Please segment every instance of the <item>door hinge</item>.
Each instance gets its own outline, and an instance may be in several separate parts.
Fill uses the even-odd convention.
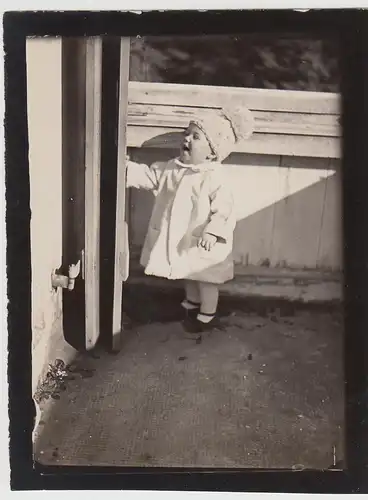
[[[68,267],[68,276],[64,275],[60,273],[56,270],[52,273],[51,279],[52,287],[55,289],[60,288],[64,288],[70,291],[74,289],[76,279],[80,273],[81,267],[81,259],[75,264],[73,264]]]

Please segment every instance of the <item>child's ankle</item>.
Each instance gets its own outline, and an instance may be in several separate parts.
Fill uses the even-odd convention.
[[[184,309],[190,310],[199,309],[201,304],[193,301],[187,300],[189,299],[184,299],[181,304]]]
[[[197,316],[198,321],[202,322],[203,323],[208,323],[214,319],[216,314],[216,312],[212,313],[209,313],[199,312]]]

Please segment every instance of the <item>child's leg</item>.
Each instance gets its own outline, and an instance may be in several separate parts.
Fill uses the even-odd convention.
[[[186,280],[185,285],[185,299],[182,303],[182,306],[187,310],[192,310],[199,309],[200,305],[200,294],[198,282],[191,280]]]
[[[200,311],[197,317],[197,319],[203,323],[208,323],[214,318],[216,314],[219,296],[219,288],[217,284],[203,282],[199,282],[199,287],[200,305]]]

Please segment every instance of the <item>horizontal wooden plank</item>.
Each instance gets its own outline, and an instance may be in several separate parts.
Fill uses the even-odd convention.
[[[303,91],[241,88],[172,84],[137,82],[130,82],[128,98],[130,103],[155,104],[178,106],[220,107],[230,100],[234,99],[241,105],[253,110],[275,111],[297,113],[333,114],[340,115],[340,94]]]
[[[200,111],[207,114],[215,113],[230,101],[251,110],[255,119],[255,134],[248,140],[238,145],[233,152],[255,154],[331,158],[339,159],[341,146],[340,141],[341,134],[340,119],[340,96],[336,94],[310,92],[236,88],[152,83],[130,82],[128,98],[128,145],[131,147],[178,148],[182,136],[181,132],[187,125],[189,120]]]
[[[254,111],[255,127],[255,132],[299,135],[306,135],[330,137],[341,137],[340,117],[337,115],[302,113],[268,112],[259,111]]]
[[[270,155],[258,154],[233,153],[223,162],[226,164],[234,165],[255,166],[253,165],[268,167],[272,167],[279,166],[281,161],[281,157],[279,155],[275,155],[269,154]]]
[[[234,152],[245,153],[311,157],[330,158],[339,158],[341,153],[341,142],[339,138],[333,137],[306,136],[296,135],[266,134],[255,133],[250,139],[239,144],[235,147]],[[182,134],[176,129],[166,127],[130,126],[127,132],[127,141],[129,147],[144,147],[177,149],[182,139]]]
[[[272,111],[259,111],[255,110],[253,114],[255,121],[255,131],[259,133],[265,133],[320,136],[331,137],[339,137],[341,133],[339,123],[339,117],[335,115],[303,113],[296,113]],[[196,116],[199,111],[204,115],[210,115],[217,114],[219,110],[212,108],[202,108],[191,106],[180,106],[144,104],[130,103],[128,110],[128,124],[138,126],[166,127],[175,128],[185,128],[188,124],[189,120]]]
[[[296,156],[283,156],[281,158],[280,167],[289,168],[310,168],[322,170],[336,170],[340,167],[340,163],[339,159],[335,158],[307,158]]]
[[[324,158],[296,156],[284,156],[268,154],[236,153],[232,153],[224,162],[223,164],[234,165],[268,167],[293,168],[323,170],[338,170],[341,165],[340,159],[336,158]],[[132,159],[135,161],[144,163],[146,162],[151,163],[157,161],[165,161],[177,154],[175,149],[163,148],[164,149],[154,148],[144,148],[131,151]]]

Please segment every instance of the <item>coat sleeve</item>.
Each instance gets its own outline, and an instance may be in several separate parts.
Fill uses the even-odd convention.
[[[209,221],[204,230],[204,232],[214,235],[220,240],[227,241],[231,236],[235,228],[236,220],[233,194],[229,184],[223,177],[222,179],[216,176],[217,177],[212,184],[210,192],[210,206],[211,212]]]
[[[138,189],[142,189],[150,191],[156,191],[158,187],[161,176],[165,168],[165,165],[160,163],[154,163],[150,168],[148,165],[131,161],[127,161],[127,174],[126,179],[128,188],[133,187]]]

